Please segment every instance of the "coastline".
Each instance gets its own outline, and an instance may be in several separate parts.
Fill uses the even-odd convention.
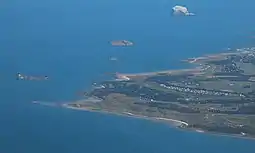
[[[142,79],[153,76],[154,75],[169,75],[167,74],[174,75],[182,75],[191,74],[198,75],[206,73],[206,71],[210,66],[207,65],[207,63],[212,62],[216,62],[221,60],[225,60],[230,55],[246,54],[251,52],[250,51],[251,51],[255,52],[255,48],[247,48],[251,50],[247,51],[244,49],[234,51],[230,52],[223,52],[223,53],[207,55],[199,57],[193,58],[189,58],[184,62],[188,62],[190,64],[195,64],[194,68],[184,69],[169,70],[161,71],[150,72],[134,73],[116,73],[117,80],[123,81],[124,80],[129,80]],[[255,140],[255,138],[254,137],[250,135],[246,135],[246,133],[242,133],[233,134],[230,132],[225,132],[217,131],[216,129],[216,132],[205,129],[194,128],[187,123],[182,121],[173,119],[172,119],[170,115],[169,118],[155,117],[153,117],[149,115],[143,116],[144,115],[139,115],[139,112],[135,112],[138,114],[133,114],[129,112],[119,112],[115,110],[108,109],[97,109],[88,107],[74,106],[68,105],[73,103],[62,104],[63,107],[71,109],[86,111],[94,112],[105,113],[124,116],[151,120],[156,121],[164,122],[169,124],[170,125],[179,129],[184,130],[191,131],[199,133],[207,133],[213,135],[222,136],[226,136],[239,138],[250,139]]]
[[[105,110],[93,110],[86,108],[80,108],[69,106],[67,105],[71,103],[64,103],[66,104],[62,104],[62,107],[66,109],[70,109],[74,110],[91,112],[98,113],[109,114],[121,116],[126,117],[130,117],[140,119],[145,119],[154,122],[166,123],[166,124],[171,126],[172,127],[182,131],[193,132],[197,133],[206,134],[213,136],[221,136],[233,138],[244,139],[251,140],[255,140],[255,138],[254,137],[240,136],[242,135],[232,134],[228,134],[213,132],[202,130],[204,129],[186,128],[176,124],[174,124],[171,122],[183,123],[186,125],[188,125],[188,123],[181,121],[173,119],[163,118],[151,117],[138,115],[127,112],[120,113],[107,111]]]
[[[198,133],[202,133],[219,136],[224,136],[236,138],[248,139],[255,140],[255,137],[252,137],[248,135],[243,134],[242,132],[239,134],[231,134],[231,132],[224,132],[226,133],[220,131],[214,132],[206,129],[195,128],[189,125],[189,123],[180,120],[174,119],[173,120],[173,116],[169,116],[169,118],[159,117],[160,115],[151,116],[150,114],[142,115],[141,116],[139,112],[136,112],[136,114],[126,111],[118,111],[114,109],[104,108],[106,109],[101,109],[96,107],[90,106],[81,107],[81,105],[79,105],[79,101],[63,103],[59,105],[49,105],[48,103],[36,101],[32,103],[35,103],[48,106],[59,106],[63,108],[84,111],[100,113],[109,114],[127,117],[137,118],[149,120],[159,122],[163,122],[171,126],[181,130],[189,131]],[[225,58],[229,55],[241,54],[245,53],[245,49],[244,51],[238,52],[231,52],[223,53],[212,55],[208,55],[195,58],[188,58],[188,59],[184,61],[194,65],[196,66],[193,68],[187,69],[183,69],[169,70],[152,72],[132,73],[128,74],[116,73],[117,79],[118,80],[129,80],[138,78],[149,77],[153,75],[160,75],[161,73],[165,75],[168,74],[178,75],[181,74],[200,74],[206,71],[208,65],[205,64],[208,62],[220,60],[225,60]],[[71,105],[73,104],[78,104],[76,105]]]
[[[146,77],[161,74],[170,74],[175,75],[183,73],[189,73],[198,74],[207,69],[203,67],[204,63],[211,60],[216,60],[223,59],[230,55],[244,54],[246,53],[245,49],[248,49],[252,51],[255,51],[255,47],[253,47],[249,48],[237,49],[233,51],[229,51],[215,54],[207,54],[197,57],[190,58],[183,60],[180,61],[183,62],[195,65],[194,68],[182,69],[163,70],[159,71],[150,72],[132,73],[116,73],[116,75],[117,79],[122,80],[129,80],[138,77]]]
[[[117,115],[119,116],[130,117],[144,119],[156,121],[166,122],[170,124],[174,127],[177,127],[181,125],[181,124],[185,124],[183,125],[188,126],[188,123],[178,120],[165,118],[155,117],[151,117],[139,115],[128,112],[121,112],[123,113],[114,112],[103,110],[95,110],[87,108],[80,108],[69,106],[67,105],[70,103],[65,103],[67,104],[62,104],[62,107],[68,109],[78,110],[83,111],[99,113],[108,114]],[[175,123],[177,124],[174,124]]]
[[[213,136],[222,137],[220,136],[227,137],[240,139],[244,139],[251,140],[255,141],[255,137],[247,137],[235,134],[227,134],[214,132],[206,131],[200,129],[196,129],[186,128],[187,129],[182,128],[178,128],[178,130],[180,130],[192,132],[198,133],[205,134]]]
[[[195,58],[190,61],[190,59],[184,60],[181,61],[187,62],[191,64],[196,64],[198,65],[193,68],[181,69],[164,70],[160,71],[149,72],[133,73],[116,73],[116,78],[119,80],[130,80],[137,77],[145,77],[152,76],[156,75],[163,74],[175,75],[184,73],[196,74],[200,74],[204,70],[202,66],[198,64],[201,64],[199,63],[198,63],[198,59],[203,58],[201,59],[205,60],[208,58],[199,57],[197,58]]]

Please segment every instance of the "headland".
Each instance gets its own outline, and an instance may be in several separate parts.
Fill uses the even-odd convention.
[[[64,104],[63,107],[88,111],[105,112],[134,117],[144,118],[159,121],[163,121],[182,129],[193,130],[199,132],[207,132],[246,138],[255,138],[255,48],[245,48],[236,50],[230,52],[188,59],[184,61],[194,65],[194,68],[190,69],[172,70],[155,72],[132,74],[116,74],[117,79],[111,80],[103,81],[83,95],[87,97],[97,97]]]

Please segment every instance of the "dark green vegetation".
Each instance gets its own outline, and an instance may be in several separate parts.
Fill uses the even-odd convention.
[[[180,74],[174,73],[155,73],[155,75],[138,75],[127,81],[108,81],[102,82],[96,87],[86,93],[86,96],[99,98],[101,100],[86,100],[68,105],[75,107],[90,109],[102,110],[117,113],[127,112],[138,115],[153,117],[169,118],[186,122],[189,126],[181,126],[182,128],[199,129],[212,132],[228,134],[234,134],[251,137],[255,137],[255,53],[253,49],[238,52],[234,54],[222,54],[214,56],[213,58],[209,57],[204,58],[193,63],[198,64],[202,67],[200,73],[193,73],[189,72]]]

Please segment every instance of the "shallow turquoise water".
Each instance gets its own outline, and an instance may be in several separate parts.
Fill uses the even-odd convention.
[[[171,7],[181,2],[179,1],[156,0],[146,1],[126,0],[122,1],[112,0],[107,1],[99,0],[75,0],[71,1],[49,0],[40,1],[36,0],[17,0],[13,1],[4,1],[0,6],[0,17],[1,21],[0,28],[0,76],[1,80],[0,93],[1,98],[0,105],[0,152],[15,153],[50,152],[73,153],[87,152],[96,153],[108,152],[113,153],[117,152],[158,153],[185,153],[189,152],[204,153],[254,153],[254,141],[179,131],[162,124],[156,124],[149,121],[84,112],[31,105],[31,100],[54,101],[62,102],[78,98],[76,92],[88,88],[92,82],[107,79],[102,73],[119,71],[127,73],[181,68],[185,66],[178,60],[209,53],[220,52],[229,47],[244,47],[254,45],[254,35],[255,15],[252,11],[255,2],[248,0],[237,2],[227,0],[223,2],[219,1],[211,1],[185,0],[180,3],[185,4],[198,16],[188,17],[171,17]],[[16,72],[47,75],[52,79],[47,82],[24,82],[15,80]],[[108,42],[114,39],[127,39],[135,42],[135,46],[128,48],[119,48],[111,47]],[[115,64],[107,60],[112,56],[118,57],[119,61]]]

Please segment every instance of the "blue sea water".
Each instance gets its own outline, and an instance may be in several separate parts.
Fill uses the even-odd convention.
[[[255,153],[255,141],[242,139],[209,135],[177,130],[166,125],[143,120],[102,114],[32,105],[30,101],[35,100],[61,102],[78,99],[76,92],[89,88],[92,82],[109,78],[102,74],[116,71],[127,73],[183,68],[188,65],[180,64],[179,60],[204,54],[221,52],[230,47],[248,47],[254,45],[255,24],[253,8],[255,1],[251,0],[238,1],[202,0],[147,0],[107,0],[11,0],[1,2],[0,9],[0,83],[0,153],[46,153],[126,153]],[[17,81],[14,75],[18,72],[34,75],[48,75],[51,81],[35,82]],[[171,8],[177,4],[186,6],[197,15],[188,17],[172,17]],[[134,47],[120,48],[109,46],[109,40],[124,39],[135,41]],[[120,60],[114,63],[108,60],[112,55]]]

